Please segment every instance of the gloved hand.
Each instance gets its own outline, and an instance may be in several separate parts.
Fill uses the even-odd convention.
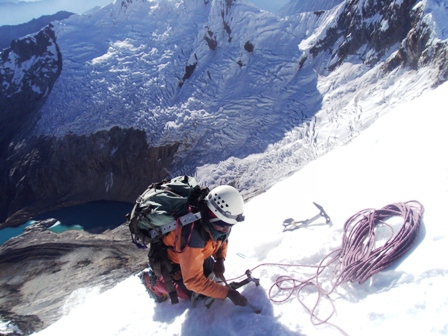
[[[244,306],[247,304],[247,299],[243,296],[237,291],[229,288],[227,296],[235,305]]]
[[[225,271],[224,260],[223,258],[219,258],[215,261],[214,268],[214,273],[218,278],[222,279]]]

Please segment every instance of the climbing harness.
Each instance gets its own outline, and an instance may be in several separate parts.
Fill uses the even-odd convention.
[[[332,223],[330,218],[323,208],[323,207],[318,204],[314,202],[312,203],[319,209],[319,213],[313,217],[312,218],[300,221],[294,221],[294,219],[290,218],[285,220],[283,223],[284,228],[283,231],[292,231],[297,229],[306,227],[321,217],[322,217],[326,220],[325,224],[330,224],[328,225],[332,226]]]

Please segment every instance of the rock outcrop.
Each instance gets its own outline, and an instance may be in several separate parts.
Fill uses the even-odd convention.
[[[62,138],[44,137],[23,140],[10,147],[9,152],[3,163],[5,167],[1,177],[1,185],[5,187],[0,190],[0,213],[3,226],[12,226],[20,224],[41,213],[67,206],[98,200],[113,200],[133,203],[141,192],[152,182],[163,179],[169,175],[166,168],[170,167],[172,159],[178,148],[178,144],[155,148],[148,147],[145,131],[115,127],[108,131],[100,131],[94,134],[84,136],[68,135]]]
[[[339,66],[350,56],[357,55],[366,64],[371,66],[387,57],[393,46],[399,44],[398,52],[392,54],[385,63],[383,70],[387,72],[401,66],[417,69],[432,63],[437,63],[440,71],[439,79],[436,85],[446,81],[448,65],[446,61],[447,45],[443,41],[437,42],[433,29],[426,24],[425,14],[422,6],[417,5],[417,0],[405,0],[400,2],[379,0],[373,0],[362,2],[354,0],[347,2],[335,26],[328,29],[326,36],[321,39],[310,49],[310,53],[314,57],[323,52],[331,52],[331,61],[328,66],[328,70],[332,71]]]
[[[128,227],[124,225],[102,234],[93,235],[83,231],[68,231],[58,234],[52,232],[46,229],[54,224],[55,220],[46,220],[35,224],[27,228],[21,236],[11,239],[0,247],[0,318],[4,321],[10,322],[18,330],[17,334],[28,335],[47,327],[62,317],[65,307],[70,304],[69,300],[71,293],[84,288],[98,288],[102,291],[111,288],[119,282],[145,268],[147,264],[147,251],[135,247],[130,240]]]
[[[51,24],[38,33],[11,41],[11,46],[0,53],[0,98],[0,158],[12,139],[22,137],[33,128],[38,118],[39,108],[43,105],[52,89],[62,70],[62,56],[56,41],[55,33]]]

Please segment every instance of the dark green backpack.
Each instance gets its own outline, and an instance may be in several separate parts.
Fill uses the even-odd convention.
[[[209,192],[201,188],[193,177],[189,176],[180,176],[170,180],[166,180],[150,185],[137,199],[132,211],[127,217],[133,243],[140,247],[146,248],[148,244],[158,241],[162,236],[175,229],[176,225],[185,225],[200,219],[201,215],[199,211],[195,212],[190,212],[190,210],[194,210],[198,204],[200,196]]]

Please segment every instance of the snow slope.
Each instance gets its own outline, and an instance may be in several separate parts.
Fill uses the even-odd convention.
[[[88,288],[73,293],[66,304],[66,316],[37,336],[68,335],[182,335],[186,336],[215,335],[364,335],[446,335],[448,331],[448,302],[444,294],[448,275],[448,262],[446,258],[448,237],[445,209],[448,199],[448,159],[445,154],[448,137],[445,127],[448,117],[443,106],[448,92],[448,82],[412,101],[398,104],[386,111],[381,118],[347,145],[340,147],[313,161],[300,171],[248,202],[245,209],[246,221],[234,227],[228,256],[226,276],[229,281],[251,268],[254,277],[260,278],[260,288],[250,283],[242,292],[251,304],[263,310],[259,316],[248,307],[236,307],[228,300],[215,302],[209,310],[200,304],[194,310],[187,301],[174,306],[167,302],[156,305],[148,296],[138,277],[132,276],[109,291],[99,294],[100,288]],[[389,204],[406,202],[413,200],[420,201],[425,210],[418,240],[411,251],[387,269],[377,273],[362,284],[348,283],[338,286],[331,296],[337,313],[329,320],[334,326],[326,325],[316,326],[311,323],[309,315],[301,305],[295,292],[286,302],[276,303],[269,300],[269,289],[279,276],[288,276],[302,280],[315,273],[315,269],[303,265],[316,266],[331,252],[342,246],[343,223],[359,211],[370,208],[379,209]],[[282,232],[284,220],[293,219],[298,221],[310,218],[319,213],[312,201],[322,205],[332,220],[332,227],[321,218],[305,228]],[[300,298],[311,309],[317,297],[310,291],[301,291]],[[330,312],[328,301],[323,301],[319,311],[320,318],[326,318]],[[378,229],[377,247],[382,245],[388,234]],[[396,217],[389,223],[398,231],[403,223],[401,218]],[[320,285],[329,288],[331,277],[323,274]],[[280,262],[283,266],[266,265]],[[285,298],[283,291],[276,299]]]
[[[195,0],[187,4],[182,1],[134,1],[124,8],[117,2],[91,15],[74,17],[56,26],[58,40],[64,59],[64,69],[42,111],[42,116],[35,133],[61,136],[67,133],[86,134],[117,125],[121,127],[134,127],[146,130],[150,145],[159,145],[182,140],[180,157],[195,154],[189,161],[190,169],[204,162],[217,162],[231,155],[243,158],[248,153],[263,151],[269,143],[278,141],[286,130],[299,123],[317,110],[320,96],[313,85],[315,76],[311,73],[296,81],[300,52],[296,46],[304,38],[305,22],[291,34],[289,24],[266,12],[261,13],[252,6],[238,4],[233,8],[231,42],[222,25],[221,1],[214,1],[205,6],[203,1]],[[217,40],[220,47],[212,52],[203,38],[210,31]],[[302,103],[300,110],[291,102],[303,96],[305,91],[312,92],[317,96]],[[192,78],[183,81],[186,66],[196,65]],[[253,53],[246,52],[243,46],[248,40],[256,47]],[[279,119],[276,115],[282,109],[286,118]],[[306,20],[308,25],[316,20]]]

